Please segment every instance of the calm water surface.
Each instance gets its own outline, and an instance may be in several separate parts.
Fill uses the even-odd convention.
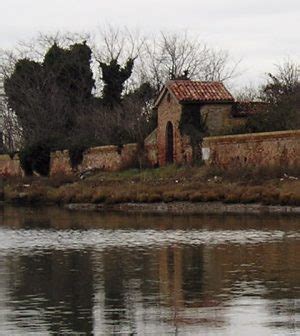
[[[258,217],[164,216],[126,215],[70,212],[54,208],[17,208],[5,207],[0,210],[0,335],[223,335],[273,335],[300,335],[300,217]]]

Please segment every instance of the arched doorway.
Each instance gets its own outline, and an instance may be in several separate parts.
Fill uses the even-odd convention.
[[[166,128],[166,163],[169,164],[173,163],[174,157],[174,149],[173,130],[173,126],[171,122],[168,122]]]

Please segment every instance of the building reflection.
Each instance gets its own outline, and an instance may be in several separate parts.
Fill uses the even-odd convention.
[[[130,320],[129,310],[134,308],[130,304],[138,306],[142,302],[143,315],[154,306],[164,310],[162,321],[177,326],[206,324],[210,326],[219,327],[226,322],[226,307],[239,298],[247,297],[258,300],[263,299],[267,302],[276,302],[283,299],[299,299],[300,295],[299,291],[300,275],[298,270],[299,260],[299,245],[295,242],[290,242],[286,244],[280,242],[265,244],[241,245],[191,246],[168,246],[158,249],[152,249],[143,254],[143,258],[137,257],[138,251],[121,249],[116,257],[113,251],[107,252],[103,260],[104,266],[105,290],[105,300],[103,307],[109,323]],[[272,305],[266,307],[272,315],[276,306]],[[281,303],[280,309],[290,309]],[[213,308],[213,315],[205,314]],[[139,323],[136,321],[131,321],[132,325]],[[116,315],[110,315],[113,310]]]
[[[149,311],[153,315],[153,308],[158,309],[155,323],[170,325],[179,330],[186,326],[199,326],[220,327],[226,323],[225,307],[231,301],[249,294],[276,302],[282,299],[298,299],[300,278],[299,272],[295,272],[299,264],[299,246],[291,243],[284,247],[278,244],[248,246],[228,245],[211,247],[171,246],[140,252],[131,249],[109,250],[103,252],[93,251],[48,251],[42,254],[38,254],[8,257],[10,306],[14,311],[12,318],[22,328],[31,328],[31,311],[39,311],[39,317],[52,333],[75,332],[93,333],[96,321],[100,316],[93,314],[96,308],[103,314],[102,327],[109,335],[126,330],[134,334],[141,322],[138,318],[150,318]],[[295,311],[282,303],[268,307],[273,315],[289,310],[293,315]],[[101,291],[102,300],[94,300],[97,291]],[[214,314],[206,313],[212,309]]]

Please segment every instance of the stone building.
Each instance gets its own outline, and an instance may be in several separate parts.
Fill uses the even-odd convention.
[[[245,121],[245,114],[241,111],[237,112],[235,99],[221,82],[205,82],[186,80],[170,80],[161,91],[155,102],[154,107],[157,111],[158,119],[157,135],[158,159],[160,166],[170,163],[187,163],[192,161],[192,150],[187,137],[182,136],[179,127],[181,117],[183,109],[186,111],[199,111],[201,114],[210,135],[215,135],[224,134],[226,130],[239,125]]]

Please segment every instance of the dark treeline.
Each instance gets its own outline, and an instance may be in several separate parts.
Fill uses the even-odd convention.
[[[289,60],[280,65],[277,65],[277,70],[275,74],[268,73],[267,82],[255,91],[249,90],[243,93],[240,98],[245,100],[257,100],[265,103],[264,110],[249,116],[244,126],[232,130],[233,133],[245,133],[264,132],[300,129],[300,65]]]
[[[134,64],[134,58],[129,58],[124,66],[120,66],[117,59],[112,59],[108,64],[101,62],[103,89],[101,97],[94,97],[93,92],[95,82],[91,68],[91,60],[92,52],[89,46],[85,42],[73,44],[67,49],[61,48],[55,43],[48,49],[41,63],[27,59],[21,59],[16,62],[13,73],[5,79],[4,86],[9,106],[15,113],[22,131],[23,147],[20,154],[24,169],[29,176],[35,170],[44,175],[48,175],[50,152],[53,150],[70,149],[72,162],[76,165],[76,159],[84,149],[94,145],[116,144],[120,145],[125,143],[138,141],[153,129],[154,125],[151,118],[145,109],[147,102],[153,98],[153,91],[150,84],[146,82],[136,89],[123,95],[124,85],[131,75]]]
[[[118,59],[111,59],[110,63],[99,62],[102,73],[103,89],[100,97],[94,96],[95,83],[91,67],[92,51],[86,42],[73,44],[68,48],[63,48],[54,43],[47,51],[42,61],[39,62],[25,58],[16,61],[12,74],[4,79],[4,87],[9,108],[16,114],[18,124],[22,131],[22,148],[20,154],[23,167],[29,176],[35,171],[44,175],[48,174],[51,150],[69,149],[74,166],[82,151],[90,146],[97,145],[115,144],[119,145],[130,142],[141,141],[155,126],[154,119],[147,106],[155,95],[154,90],[148,82],[143,83],[134,90],[124,93],[125,82],[131,77],[135,59],[129,57],[124,66],[119,64]]]

